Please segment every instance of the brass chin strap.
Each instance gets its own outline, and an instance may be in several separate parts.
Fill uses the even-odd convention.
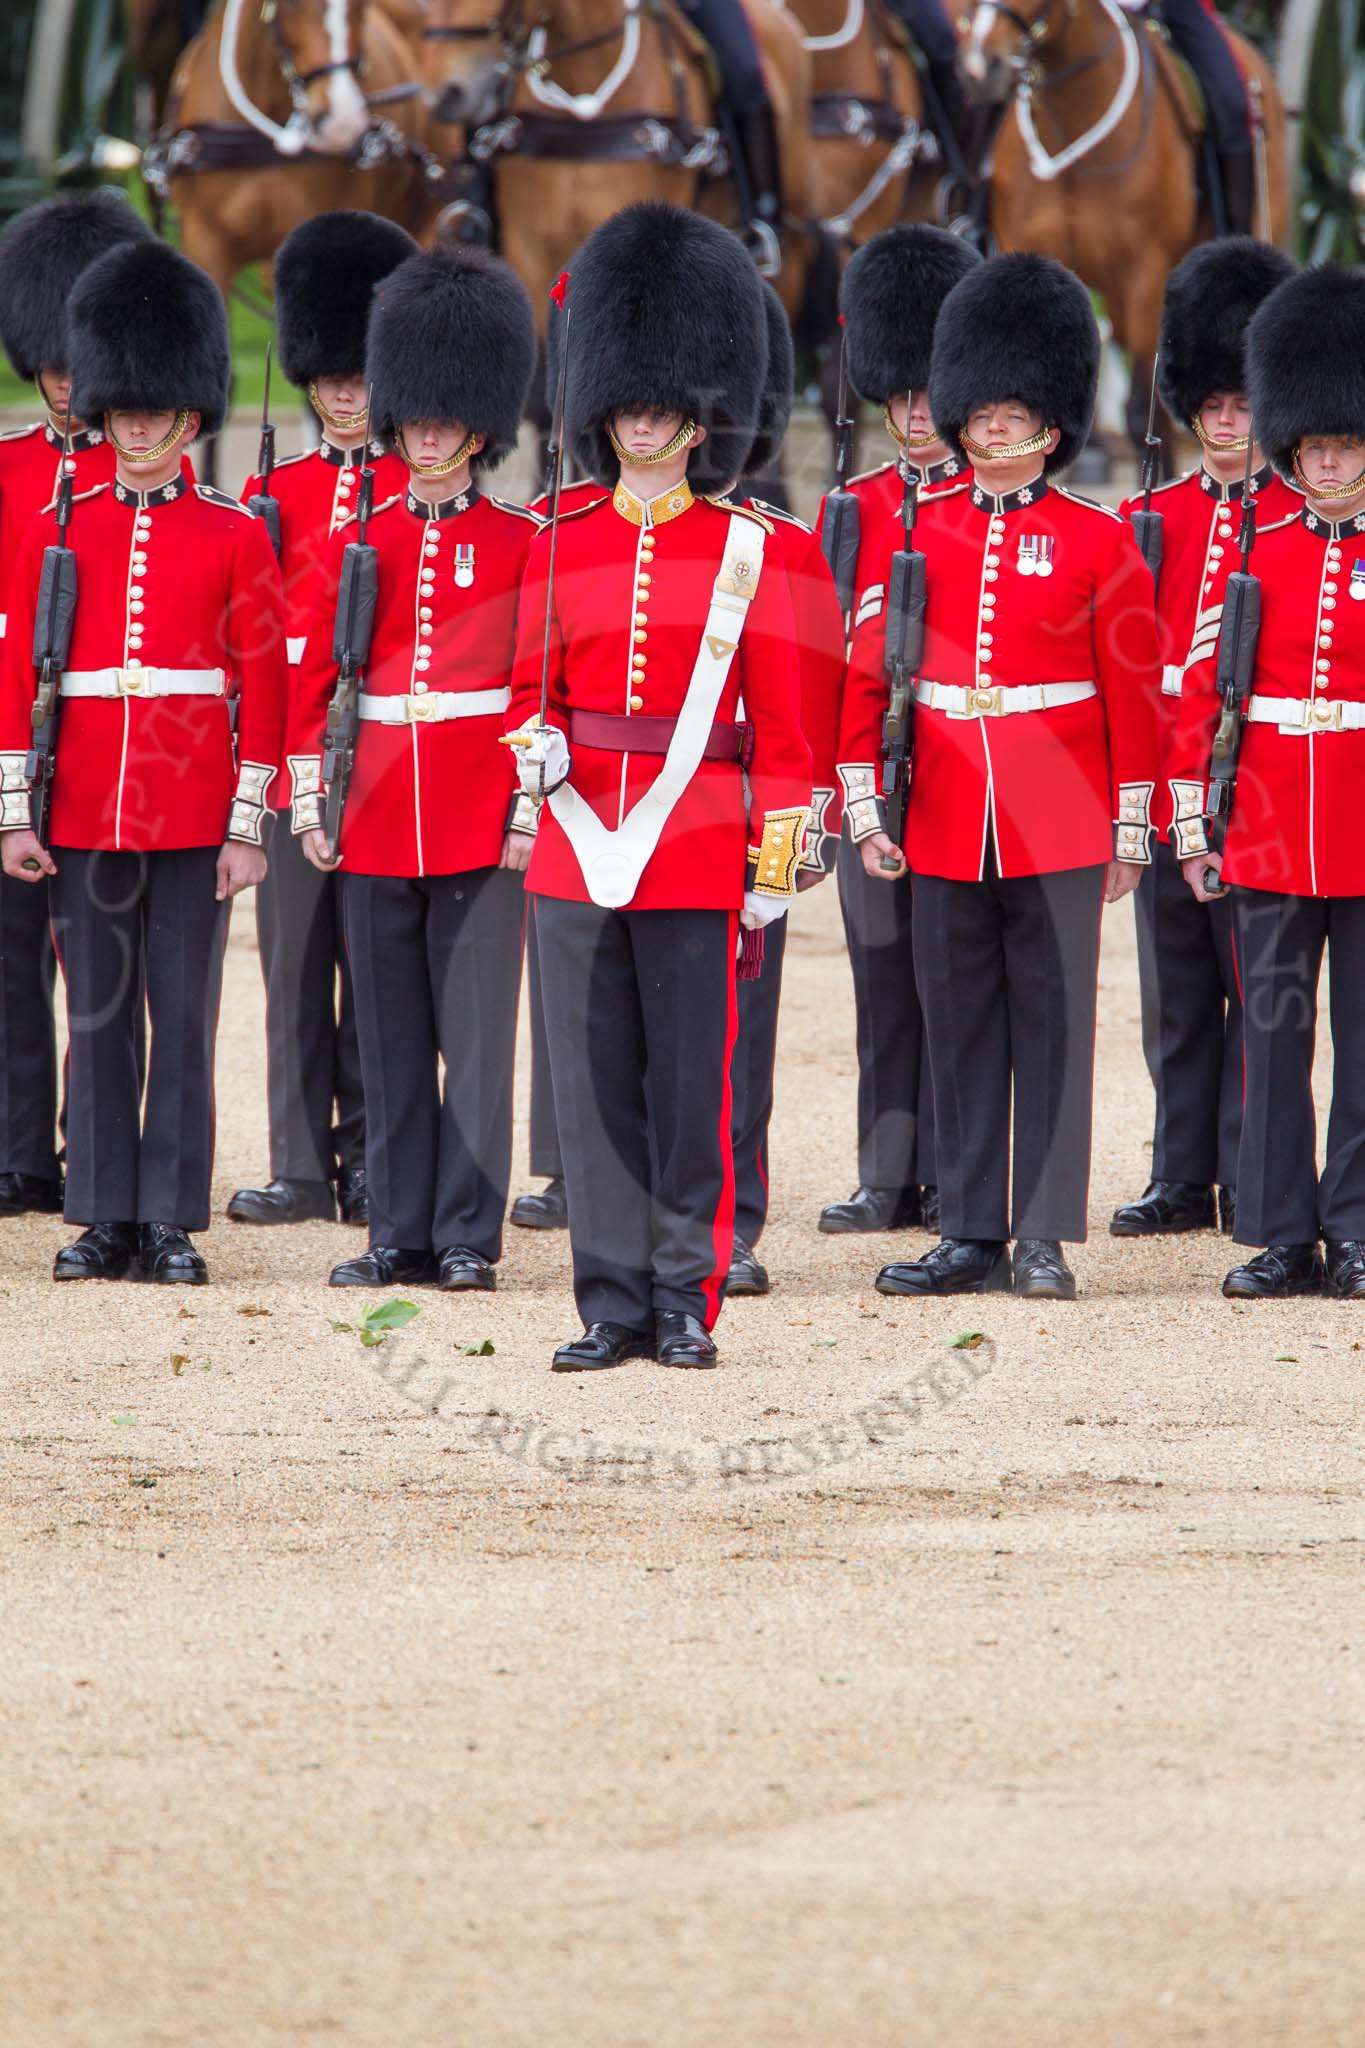
[[[977,443],[963,431],[959,436],[962,446],[973,462],[1011,461],[1047,451],[1052,429],[1045,427],[1023,441],[998,447],[990,447]]]
[[[188,420],[188,408],[179,410],[171,429],[162,440],[149,449],[136,451],[125,448],[115,437],[106,414],[105,429],[107,436],[119,459],[131,467],[146,466],[156,463],[169,454],[183,434]]]
[[[1229,441],[1215,441],[1209,437],[1196,416],[1190,422],[1191,430],[1198,441],[1206,448],[1216,453],[1222,454],[1245,453],[1249,447],[1250,435]]]
[[[333,415],[320,399],[315,381],[309,383],[308,392],[310,403],[324,424],[335,432],[347,434],[362,432],[366,427],[368,419],[367,409],[363,406],[358,412],[348,415]]]
[[[621,462],[633,468],[648,468],[667,462],[689,446],[697,431],[697,421],[689,419],[685,421],[673,438],[659,449],[647,454],[637,454],[625,449],[609,424],[606,430],[612,447]]]
[[[926,434],[911,437],[901,431],[897,426],[892,416],[890,401],[883,408],[883,423],[886,431],[896,445],[912,456],[939,443],[940,437],[936,429]]]
[[[1292,464],[1295,477],[1300,487],[1310,498],[1325,502],[1331,502],[1353,498],[1365,490],[1365,469],[1344,485],[1310,484],[1301,469],[1296,448]]]
[[[411,454],[407,448],[401,429],[396,434],[397,449],[413,475],[422,480],[438,479],[449,475],[478,453],[482,444],[482,436],[471,432],[451,456],[429,465],[420,464]]]

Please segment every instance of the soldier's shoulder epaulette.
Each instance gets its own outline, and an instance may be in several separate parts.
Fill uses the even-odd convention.
[[[1192,469],[1155,485],[1152,492],[1153,497],[1178,488],[1186,484],[1196,475],[1196,471]],[[1142,495],[1141,491],[1130,494],[1135,497]]]
[[[596,499],[582,505],[570,507],[562,507],[558,515],[558,524],[562,525],[598,511],[602,506],[610,503],[610,494],[604,494],[603,498]],[[551,522],[548,518],[537,520],[538,529],[541,534],[549,532]]]
[[[769,502],[750,498],[749,503],[750,507],[771,521],[794,526],[807,535],[813,534],[814,529],[799,517],[787,509],[775,506]]]
[[[943,488],[936,487],[919,498],[918,506],[921,513],[927,510],[935,504],[947,502],[961,496],[971,486],[973,479],[969,474],[959,480],[953,481]]]
[[[703,502],[725,513],[749,519],[761,526],[766,533],[770,534],[775,530],[772,524],[762,511],[755,510],[752,504],[746,505],[740,504],[729,498],[702,493]]]
[[[8,429],[0,433],[0,443],[19,441],[41,432],[41,422],[33,422],[28,424]]]
[[[538,529],[544,523],[542,516],[534,512],[529,507],[488,494],[488,502],[497,509],[527,521]]]
[[[893,461],[889,459],[884,462],[865,472],[860,473],[849,479],[849,488],[857,484],[871,481],[886,474],[893,466]]]
[[[108,480],[94,485],[81,492],[73,492],[72,501],[73,506],[89,501],[108,491],[109,487]],[[44,513],[55,510],[57,501],[56,493],[42,509]]]
[[[194,487],[196,496],[205,502],[211,504],[220,509],[232,511],[248,518],[253,517],[239,501],[216,487],[202,483],[196,483]]]
[[[308,461],[316,451],[305,450],[281,458],[277,458],[273,466],[275,472],[289,468]]]
[[[1301,523],[1299,510],[1295,509],[1288,512],[1276,519],[1262,524],[1258,523],[1256,531],[1258,541],[1286,528]]]
[[[1060,485],[1052,485],[1052,489],[1056,490],[1057,494],[1071,502],[1084,507],[1088,511],[1094,512],[1123,524],[1121,516],[1115,509],[1090,498],[1083,496]]]
[[[395,506],[403,504],[405,499],[405,492],[399,491],[372,507],[369,516],[370,522],[389,511]],[[358,511],[353,507],[338,521],[335,529],[338,533],[351,525],[358,523]]]

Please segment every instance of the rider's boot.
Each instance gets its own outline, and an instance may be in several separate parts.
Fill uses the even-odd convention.
[[[1221,232],[1228,235],[1249,236],[1255,232],[1256,196],[1255,157],[1253,149],[1249,147],[1234,151],[1220,151],[1216,157],[1223,207],[1223,220],[1220,226]]]
[[[745,237],[751,247],[760,275],[774,276],[781,267],[780,234],[783,215],[782,184],[777,125],[771,104],[741,114],[729,109],[727,125],[733,145],[735,179],[745,226]]]

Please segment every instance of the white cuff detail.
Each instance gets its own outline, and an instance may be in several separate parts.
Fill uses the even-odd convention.
[[[28,828],[32,824],[30,787],[26,771],[27,756],[25,752],[0,752],[0,829]]]
[[[1173,827],[1173,841],[1177,859],[1181,861],[1205,854],[1209,851],[1205,820],[1205,788],[1203,782],[1171,779],[1170,786],[1174,806]]]
[[[244,761],[240,767],[237,791],[232,804],[227,835],[229,839],[259,845],[263,843],[263,825],[267,793],[277,771],[274,767]]]
[[[287,661],[289,666],[296,666],[302,664],[306,647],[306,636],[286,636],[286,645]]]
[[[1115,824],[1115,859],[1129,864],[1150,865],[1152,860],[1151,847],[1152,828],[1150,811],[1154,785],[1151,781],[1119,784],[1119,816]]]
[[[292,779],[291,831],[297,836],[307,831],[321,828],[321,755],[291,755],[286,759]]]
[[[823,874],[832,873],[835,854],[835,844],[825,825],[825,820],[837,794],[832,788],[814,788],[805,849],[800,865],[803,869]]]
[[[851,840],[856,843],[886,829],[885,803],[877,791],[875,768],[870,764],[840,764],[837,770],[844,792],[846,816]]]
[[[540,804],[524,791],[519,790],[514,794],[506,829],[532,837],[537,834],[540,817]]]

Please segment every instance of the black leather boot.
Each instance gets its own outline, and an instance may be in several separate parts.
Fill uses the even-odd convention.
[[[329,1277],[329,1285],[340,1287],[386,1287],[392,1285],[416,1286],[432,1284],[436,1277],[435,1263],[429,1250],[373,1245],[363,1254],[334,1266]]]
[[[560,1346],[553,1355],[551,1371],[562,1372],[609,1369],[634,1359],[653,1358],[655,1351],[654,1336],[612,1322],[604,1321],[590,1324],[580,1337]]]
[[[660,1365],[691,1369],[710,1369],[716,1366],[718,1357],[716,1345],[700,1320],[687,1312],[668,1311],[659,1315],[656,1322],[657,1338],[656,1356]]]
[[[119,1279],[127,1274],[136,1253],[138,1240],[137,1226],[130,1222],[98,1223],[89,1227],[71,1244],[59,1251],[54,1261],[53,1276],[55,1281],[94,1279]]]
[[[183,1229],[171,1224],[151,1222],[139,1225],[137,1259],[138,1275],[142,1280],[156,1284],[204,1285],[209,1277],[206,1262]]]
[[[1325,1246],[1325,1266],[1328,1292],[1338,1297],[1348,1299],[1365,1299],[1365,1242],[1346,1240],[1327,1240]]]
[[[1219,152],[1217,156],[1217,171],[1221,193],[1223,218],[1216,231],[1228,236],[1249,236],[1253,234],[1256,202],[1255,158],[1253,149],[1248,147],[1234,152]]]
[[[225,1214],[231,1220],[259,1225],[295,1223],[310,1220],[336,1220],[336,1206],[331,1182],[276,1179],[261,1187],[238,1190],[229,1201]]]
[[[26,1213],[60,1213],[63,1205],[63,1184],[60,1178],[51,1180],[19,1172],[0,1173],[0,1216],[11,1216]]]
[[[1286,1298],[1303,1295],[1318,1295],[1324,1291],[1326,1282],[1323,1264],[1317,1243],[1273,1245],[1228,1273],[1221,1288],[1224,1296],[1236,1299]]]
[[[780,233],[783,215],[782,187],[778,131],[772,106],[766,104],[742,115],[728,109],[728,129],[735,159],[733,171],[745,225],[743,234],[761,276],[774,276],[781,267]]]
[[[1194,1230],[1218,1228],[1218,1220],[1213,1191],[1210,1187],[1181,1181],[1153,1180],[1138,1201],[1118,1207],[1111,1218],[1110,1233],[1121,1238],[1180,1233]]]
[[[903,1189],[881,1188],[861,1184],[848,1200],[829,1204],[820,1213],[818,1229],[828,1234],[874,1233],[916,1227],[923,1221],[923,1207],[920,1189],[914,1185]]]
[[[1012,1282],[1007,1245],[1000,1241],[979,1241],[944,1238],[919,1261],[891,1263],[882,1269],[875,1282],[877,1291],[890,1295],[935,1296],[1010,1291]]]
[[[544,1189],[519,1196],[512,1204],[509,1217],[511,1223],[523,1228],[546,1230],[567,1228],[568,1219],[565,1183],[563,1177],[554,1177],[548,1181]]]
[[[1013,1258],[1014,1293],[1019,1296],[1064,1300],[1075,1299],[1076,1285],[1074,1275],[1066,1264],[1058,1241],[1021,1239],[1016,1242]]]
[[[1233,1185],[1219,1185],[1218,1192],[1219,1229],[1222,1234],[1231,1236],[1235,1230],[1237,1189]]]
[[[726,1297],[739,1296],[764,1296],[770,1292],[770,1283],[768,1274],[755,1252],[742,1238],[736,1237],[733,1244],[732,1257],[726,1282]]]
[[[347,1225],[367,1227],[369,1220],[369,1200],[366,1173],[363,1167],[341,1168],[336,1178],[336,1194],[340,1220]]]
[[[497,1288],[495,1268],[485,1257],[468,1247],[456,1245],[441,1249],[437,1254],[437,1286],[444,1291],[493,1291]]]

